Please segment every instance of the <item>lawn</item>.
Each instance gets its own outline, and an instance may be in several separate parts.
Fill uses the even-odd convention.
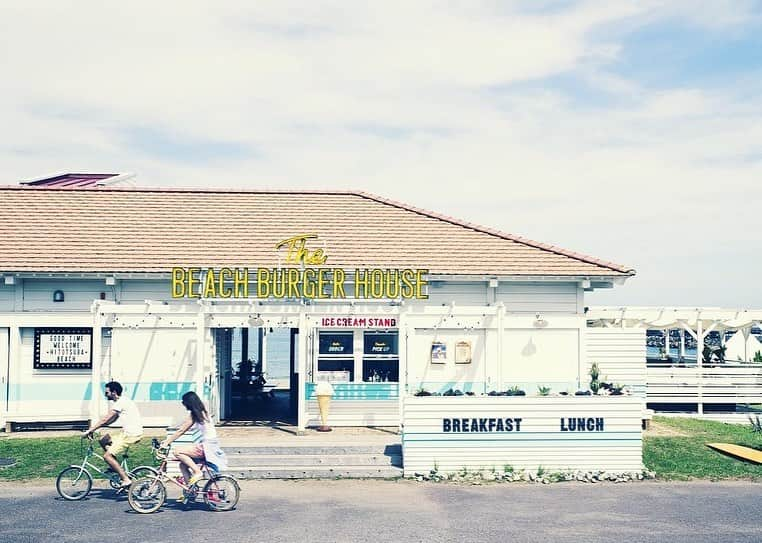
[[[647,468],[654,471],[659,479],[687,480],[692,478],[718,480],[716,479],[738,479],[762,480],[762,466],[738,460],[722,454],[706,447],[706,443],[719,442],[736,444],[758,449],[762,449],[762,433],[753,432],[750,424],[727,424],[716,422],[682,418],[654,417],[654,421],[658,426],[686,435],[680,436],[644,436],[643,459]]]
[[[45,478],[55,478],[62,469],[71,464],[81,463],[85,450],[85,444],[77,437],[41,438],[16,438],[0,437],[0,458],[12,458],[16,459],[16,464],[10,467],[0,468],[0,480],[11,480]],[[130,448],[129,467],[135,467],[146,464],[155,465],[150,446],[151,440],[149,436]],[[102,461],[93,457],[90,462],[104,469],[108,466]],[[96,452],[103,454],[96,442]],[[91,472],[95,477],[99,474]]]
[[[762,481],[762,466],[741,461],[724,455],[706,447],[706,443],[717,442],[731,443],[762,449],[762,433],[753,432],[750,424],[736,425],[682,418],[654,417],[654,426],[659,428],[660,432],[647,432],[644,437],[643,458],[646,468],[654,471],[659,479],[685,480],[690,479],[745,479]],[[54,478],[62,468],[73,463],[81,462],[83,453],[79,437],[51,438],[16,438],[0,437],[0,457],[13,457],[17,462],[15,466],[0,469],[0,480],[10,480],[44,478]],[[154,465],[150,447],[150,438],[145,438],[137,445],[132,447],[129,462],[132,467],[144,464]],[[95,459],[96,465],[106,465]]]

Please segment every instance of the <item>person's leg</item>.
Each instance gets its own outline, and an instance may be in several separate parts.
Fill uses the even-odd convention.
[[[179,447],[172,452],[181,463],[180,468],[187,482],[194,478],[198,479],[202,476],[202,472],[199,466],[195,463],[194,458],[203,458],[203,449],[200,448],[200,445],[195,445],[188,447]]]
[[[123,486],[129,485],[131,481],[126,473],[116,458],[116,456],[125,453],[128,447],[124,434],[119,434],[114,438],[104,454],[104,459],[109,465],[120,477]]]

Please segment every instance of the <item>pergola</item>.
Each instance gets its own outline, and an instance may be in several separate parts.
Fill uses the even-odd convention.
[[[601,327],[641,328],[663,330],[666,338],[669,330],[676,329],[681,331],[680,355],[685,356],[684,332],[690,334],[696,341],[698,346],[697,363],[700,367],[702,362],[701,353],[705,338],[713,331],[720,332],[723,340],[725,331],[731,330],[740,331],[746,343],[753,327],[762,327],[762,310],[731,309],[708,307],[691,308],[681,307],[640,307],[636,306],[614,307],[597,306],[588,308],[586,316],[590,326]],[[745,353],[744,359],[748,360],[749,353]]]

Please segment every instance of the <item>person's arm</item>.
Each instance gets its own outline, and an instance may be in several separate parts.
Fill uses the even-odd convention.
[[[112,409],[110,409],[107,414],[94,425],[90,427],[87,431],[83,432],[83,436],[86,437],[93,434],[99,427],[105,426],[112,423],[118,419],[120,413]]]
[[[160,445],[161,448],[169,447],[170,444],[185,433],[193,424],[192,417],[188,417],[188,419],[182,423],[176,432],[171,436],[163,441]]]

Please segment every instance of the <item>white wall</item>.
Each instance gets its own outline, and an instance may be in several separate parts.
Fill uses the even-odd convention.
[[[538,282],[534,283],[503,282],[498,285],[496,295],[498,301],[503,301],[509,313],[579,313],[584,310],[580,305],[583,299],[577,283]]]
[[[181,329],[144,329],[114,328],[112,332],[111,361],[110,369],[104,367],[105,379],[110,378],[120,382],[125,388],[125,394],[136,402],[146,425],[167,425],[179,422],[187,415],[180,402],[182,394],[195,388],[195,364],[197,336],[195,330]]]
[[[458,305],[484,305],[492,301],[488,296],[487,282],[431,282],[428,287],[429,300],[414,301],[418,304],[431,304],[435,305],[448,304],[454,301]]]
[[[492,469],[503,471],[504,466],[535,471],[541,466],[546,470],[602,470],[627,472],[643,470],[641,429],[642,399],[630,397],[572,397],[406,397],[404,405],[403,459],[405,476],[411,476],[417,472],[427,473],[436,466],[442,472],[456,472],[465,467],[470,470],[488,471]],[[451,419],[484,421],[510,418],[515,427],[510,431],[495,431],[477,424],[477,432],[466,432],[444,431],[443,421]],[[565,431],[561,421],[579,417],[603,419],[603,429],[592,431],[569,431],[568,423]],[[515,419],[521,419],[519,425],[515,425]]]
[[[34,328],[21,328],[20,360],[10,360],[9,414],[20,415],[22,419],[30,420],[37,415],[41,421],[50,416],[54,420],[89,420],[89,402],[91,395],[91,371],[87,369],[73,369],[69,370],[57,369],[34,369]],[[108,338],[103,338],[102,344],[104,360],[108,355]]]
[[[111,286],[107,286],[104,280],[46,279],[23,279],[23,310],[28,311],[89,311],[94,300],[99,299],[101,291],[105,293],[107,300],[114,300],[114,292]],[[64,302],[53,302],[53,293],[57,290],[62,290],[64,294]]]
[[[3,280],[0,278],[0,311],[13,311],[14,305],[14,285],[5,285]]]
[[[550,386],[554,393],[568,389],[572,392],[577,385],[579,367],[580,329],[508,329],[504,331],[503,348],[503,382],[505,387],[520,386],[529,395],[536,394],[538,386]]]
[[[464,392],[473,390],[477,395],[486,391],[488,373],[487,368],[487,351],[486,330],[439,329],[416,328],[408,338],[408,384],[414,389],[421,386],[432,392],[442,392],[450,388],[459,389]],[[460,341],[470,341],[472,349],[472,362],[468,364],[455,364],[456,343]],[[446,343],[447,358],[444,364],[431,362],[432,345],[434,341]],[[496,356],[496,352],[492,349],[491,356]]]
[[[587,360],[583,373],[583,386],[588,387],[590,380],[589,371],[592,363],[598,363],[600,371],[599,381],[623,384],[631,388],[633,393],[642,398],[646,396],[646,330],[635,328],[586,328],[586,340]]]
[[[8,379],[9,347],[9,328],[0,328],[0,426],[4,422],[2,419],[3,413],[6,409]]]
[[[171,283],[170,279],[162,280],[133,280],[125,279],[120,281],[119,295],[121,302],[126,303],[142,302],[145,300],[172,300]]]

